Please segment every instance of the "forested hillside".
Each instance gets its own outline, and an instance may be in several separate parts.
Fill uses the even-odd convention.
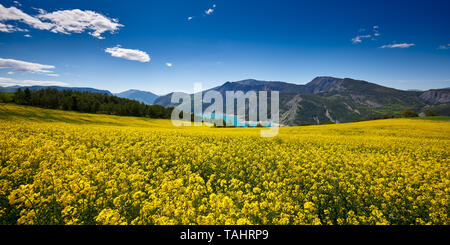
[[[69,90],[60,91],[56,89],[51,88],[39,90],[31,90],[27,88],[23,90],[19,88],[14,94],[13,96],[9,96],[11,101],[17,104],[22,105],[38,106],[44,108],[65,110],[82,112],[125,116],[134,116],[156,118],[170,118],[173,108],[168,108],[158,105],[146,105],[137,101],[117,97],[106,94],[93,93],[89,92],[80,92]],[[7,98],[8,96],[3,96]]]

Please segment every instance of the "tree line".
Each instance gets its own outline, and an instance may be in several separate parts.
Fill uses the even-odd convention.
[[[145,117],[166,119],[170,119],[173,109],[174,108],[168,108],[158,105],[148,105],[132,100],[109,95],[89,92],[81,92],[69,90],[64,90],[60,91],[56,89],[48,88],[40,90],[31,90],[28,88],[23,89],[19,88],[14,94],[12,100],[15,104],[33,106],[51,109],[56,109],[89,113],[106,114],[110,115],[127,116]]]

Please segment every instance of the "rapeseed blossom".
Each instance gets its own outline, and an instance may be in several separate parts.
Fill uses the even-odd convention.
[[[225,129],[202,127],[173,128],[169,121],[66,113],[63,120],[51,121],[18,117],[0,118],[0,224],[58,224],[81,225],[94,224],[117,225],[163,225],[190,224],[245,225],[249,224],[280,225],[310,224],[315,225],[449,224],[450,194],[450,123],[405,119],[396,119],[336,125],[282,128],[276,138],[261,138],[259,129]],[[10,106],[10,110],[23,108]],[[76,123],[84,117],[84,123]]]

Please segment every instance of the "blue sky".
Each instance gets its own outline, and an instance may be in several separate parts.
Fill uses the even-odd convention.
[[[81,87],[91,87],[118,92],[130,89],[139,89],[161,94],[176,91],[192,92],[194,83],[201,82],[204,88],[210,88],[228,81],[235,81],[249,78],[305,84],[317,76],[351,77],[401,89],[424,89],[450,87],[450,1],[444,0],[415,1],[411,0],[372,1],[344,0],[213,0],[96,1],[0,0],[0,85],[23,84],[57,84]]]

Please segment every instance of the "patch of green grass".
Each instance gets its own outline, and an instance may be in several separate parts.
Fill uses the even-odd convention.
[[[431,117],[422,117],[412,118],[414,119],[425,120],[440,121],[450,121],[450,116],[435,116]]]
[[[171,121],[166,119],[154,119],[142,117],[135,117],[121,116],[98,114],[85,113],[70,111],[66,111],[50,109],[45,109],[36,107],[16,105],[17,104],[0,103],[0,123],[2,120],[9,121],[20,120],[36,122],[59,122],[83,125],[90,124],[117,126],[126,126],[131,125],[149,127],[147,126],[163,125],[167,125],[171,126]]]
[[[5,103],[12,102],[14,99],[14,93],[4,92],[0,92],[0,103]]]
[[[339,98],[335,97],[327,97],[328,102],[329,101],[333,101],[331,102],[339,100]]]

